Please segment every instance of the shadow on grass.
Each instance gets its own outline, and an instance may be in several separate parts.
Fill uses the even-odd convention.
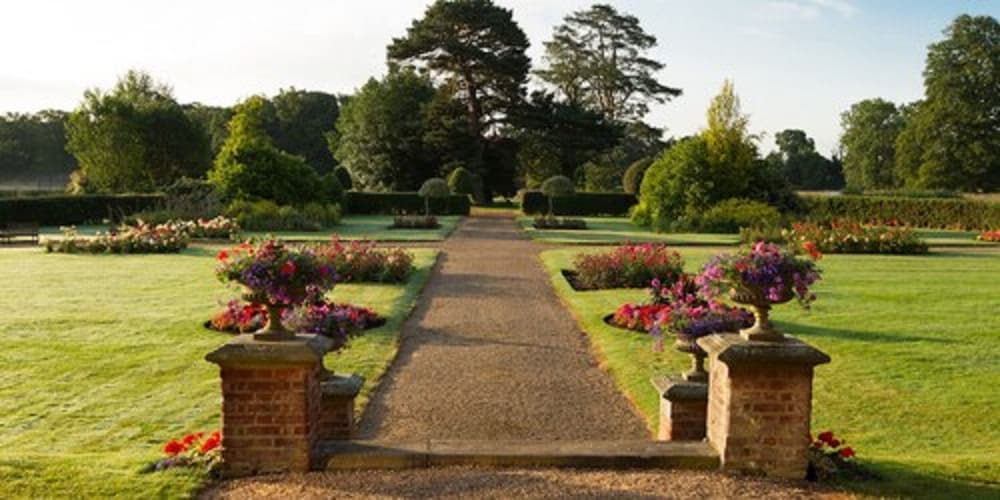
[[[910,466],[894,462],[870,462],[865,464],[880,476],[880,479],[866,481],[836,482],[832,486],[848,492],[879,497],[921,498],[934,499],[946,498],[951,499],[971,499],[1000,498],[1000,483],[983,483],[947,477],[916,471]]]
[[[948,344],[956,343],[956,340],[942,338],[926,337],[892,333],[872,332],[853,330],[833,329],[815,326],[775,321],[775,324],[779,325],[779,329],[792,335],[807,337],[821,337],[841,340],[886,343],[927,342],[931,343]]]

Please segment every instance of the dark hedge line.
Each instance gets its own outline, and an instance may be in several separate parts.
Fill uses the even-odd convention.
[[[955,198],[911,198],[858,196],[845,195],[828,197],[810,196],[803,197],[807,220],[826,223],[837,220],[845,220],[861,223],[884,223],[906,225],[924,228],[973,230],[1000,227],[1000,204]]]
[[[345,194],[345,214],[382,214],[382,215],[403,213],[412,214],[423,214],[425,209],[425,200],[415,192],[403,192],[375,193],[350,191]],[[431,214],[436,215],[466,215],[470,213],[471,203],[469,197],[465,195],[452,195],[447,198],[432,198],[430,202]]]
[[[153,208],[165,199],[162,194],[135,194],[133,195],[66,195],[0,199],[0,224],[11,222],[35,222],[41,225],[72,225],[100,222],[104,219],[116,220],[136,212]]]
[[[624,193],[577,193],[570,196],[556,197],[553,202],[553,208],[556,215],[595,216],[627,216],[631,207],[638,203],[635,195]],[[549,209],[548,199],[544,194],[538,191],[527,191],[522,194],[521,205],[521,211],[525,214],[529,215],[546,214]]]

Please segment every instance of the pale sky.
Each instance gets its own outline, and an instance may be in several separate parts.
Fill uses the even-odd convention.
[[[140,1],[6,0],[0,14],[0,112],[75,108],[85,88],[108,87],[129,68],[142,68],[173,87],[178,100],[228,106],[253,93],[271,94],[288,87],[348,94],[372,76],[385,74],[385,46],[423,12],[430,0],[204,0]],[[922,72],[927,45],[960,13],[1000,15],[1000,0],[714,0],[610,0],[615,7],[638,16],[646,30],[660,40],[652,55],[666,64],[661,81],[684,90],[684,95],[665,105],[655,107],[646,120],[678,137],[701,129],[708,103],[725,78],[733,78],[755,132],[766,132],[765,149],[771,149],[775,131],[800,127],[816,139],[819,151],[827,155],[838,141],[840,113],[862,98],[881,97],[899,102],[915,100],[922,95]],[[495,0],[514,11],[514,17],[529,36],[534,67],[541,67],[542,43],[565,15],[595,2],[584,0]]]

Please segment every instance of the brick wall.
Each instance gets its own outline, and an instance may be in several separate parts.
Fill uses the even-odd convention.
[[[658,439],[674,441],[699,441],[706,437],[706,422],[707,406],[706,401],[669,401],[663,400],[661,404],[660,424]]]

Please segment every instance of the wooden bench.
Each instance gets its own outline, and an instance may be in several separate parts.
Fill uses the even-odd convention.
[[[15,238],[22,237],[30,238],[32,243],[38,244],[39,240],[39,224],[32,222],[9,222],[4,225],[0,226],[0,241],[7,244],[13,243]]]

